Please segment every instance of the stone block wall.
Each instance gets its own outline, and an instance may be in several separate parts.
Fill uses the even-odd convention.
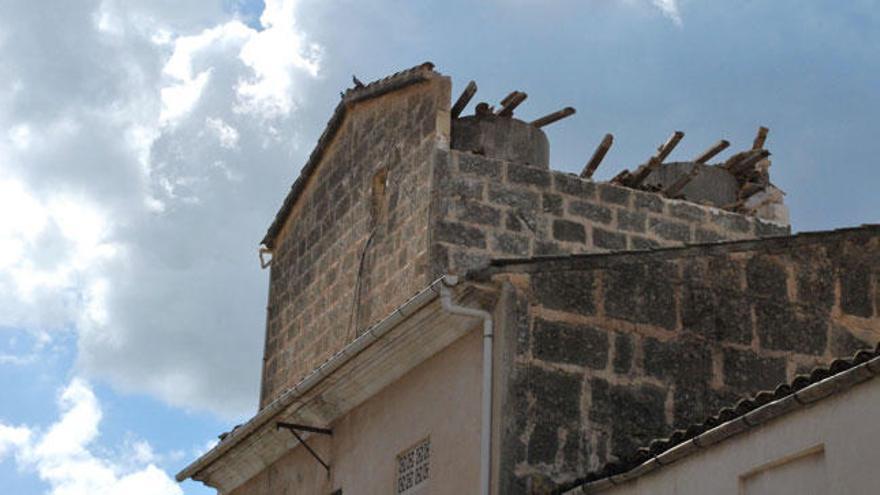
[[[735,404],[742,396],[773,388],[796,375],[880,342],[880,225],[840,231],[633,253],[575,257],[517,263],[494,267],[481,274],[503,287],[502,307],[497,308],[502,329],[498,352],[507,378],[500,385],[499,494],[543,493],[670,433]]]
[[[438,75],[427,80],[357,104],[348,109],[341,125],[275,241],[271,272],[260,408],[264,406],[353,339],[360,330],[384,316],[430,282],[427,236],[430,180],[435,147],[449,140],[449,119],[450,81]]]
[[[751,217],[683,201],[671,200],[659,195],[582,179],[572,174],[532,167],[455,150],[438,152],[434,174],[431,238],[431,260],[434,274],[459,273],[486,265],[490,259],[578,253],[636,250],[667,246],[788,234],[790,229]]]

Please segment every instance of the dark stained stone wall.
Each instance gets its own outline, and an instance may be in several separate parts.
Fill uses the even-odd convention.
[[[505,291],[501,334],[517,338],[500,338],[499,356],[508,356],[506,381],[501,384],[500,494],[542,493],[666,435],[735,404],[741,397],[770,389],[800,373],[880,342],[880,225],[778,238],[655,250],[651,252],[568,257],[499,265],[473,275],[475,279],[500,284]]]

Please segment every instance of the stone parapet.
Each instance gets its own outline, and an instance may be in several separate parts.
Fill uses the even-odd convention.
[[[650,249],[659,247],[784,235],[791,231],[788,227],[710,207],[605,183],[595,183],[572,174],[532,167],[455,150],[440,150],[435,161],[432,212],[432,265],[435,276],[446,272],[461,273],[484,266],[493,258],[521,257]]]

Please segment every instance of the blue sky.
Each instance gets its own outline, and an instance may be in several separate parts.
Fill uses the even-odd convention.
[[[243,1],[106,0],[24,4],[0,0],[0,231],[0,485],[13,494],[100,493],[200,494],[213,492],[192,482],[178,486],[168,479],[221,433],[253,414],[257,401],[267,277],[257,266],[256,245],[354,73],[365,82],[428,60],[453,79],[455,94],[472,78],[480,85],[477,100],[495,103],[514,88],[530,95],[517,114],[529,119],[571,104],[578,114],[549,128],[552,167],[577,172],[606,131],[615,134],[615,144],[596,176],[602,180],[643,161],[675,129],[687,134],[669,160],[690,158],[722,137],[732,142],[731,152],[748,147],[759,124],[769,126],[773,181],[786,192],[795,231],[830,229],[879,221],[876,114],[880,113],[880,2],[867,0],[845,2],[665,0],[506,0],[433,2],[328,0]]]

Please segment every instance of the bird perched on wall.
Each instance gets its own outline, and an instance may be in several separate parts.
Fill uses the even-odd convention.
[[[364,87],[364,84],[354,75],[352,75],[352,79],[355,86],[355,89],[360,89]]]

